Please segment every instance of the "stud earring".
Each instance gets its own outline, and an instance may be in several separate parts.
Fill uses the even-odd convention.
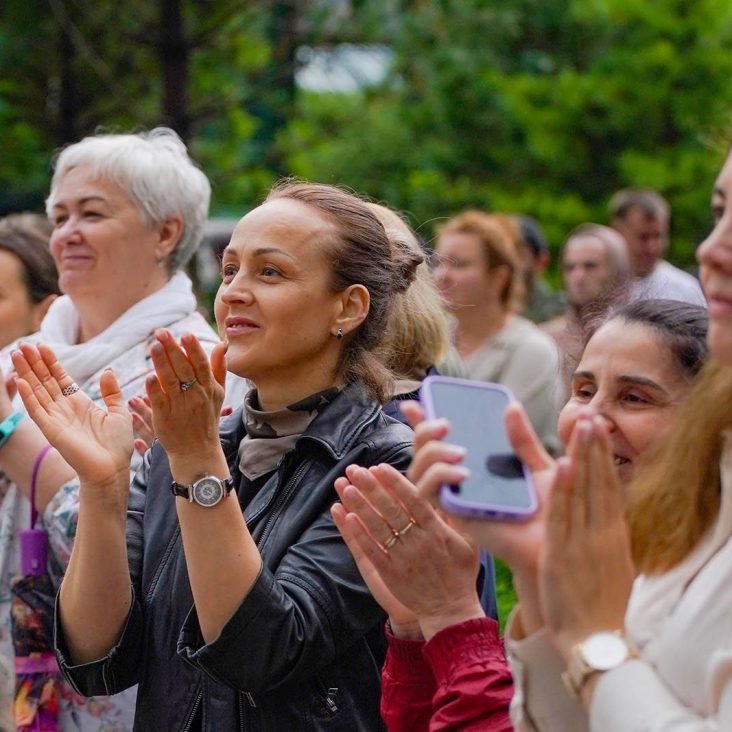
[[[344,335],[342,328],[339,328],[336,333],[335,335],[338,340],[342,339]]]

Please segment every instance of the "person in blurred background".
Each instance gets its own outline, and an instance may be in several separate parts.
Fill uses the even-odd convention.
[[[617,231],[605,226],[589,223],[578,227],[571,232],[562,250],[561,261],[563,284],[568,306],[564,314],[546,323],[540,324],[540,328],[554,339],[560,351],[562,382],[565,396],[569,393],[571,376],[582,352],[588,318],[597,318],[611,306],[620,304],[627,295],[630,273],[629,259],[624,239]]]
[[[707,305],[698,280],[690,274],[674,266],[663,258],[668,248],[669,236],[670,208],[667,201],[655,191],[644,189],[622,189],[610,198],[609,209],[611,224],[626,239],[634,280],[631,295],[632,299],[645,298],[664,298],[680,300],[692,304]]]
[[[562,314],[565,308],[563,293],[552,290],[543,277],[550,263],[550,252],[548,244],[543,232],[538,222],[531,217],[521,214],[515,216],[520,228],[522,258],[524,265],[524,282],[526,293],[526,300],[522,313],[527,318],[536,323],[543,323]]]
[[[36,214],[27,213],[9,215],[0,220],[0,350],[19,338],[37,331],[50,305],[60,293],[56,266],[49,249],[51,227],[46,217]]]
[[[23,339],[29,342],[45,342],[61,355],[76,385],[95,402],[101,405],[100,378],[107,369],[114,370],[125,399],[139,399],[144,393],[145,378],[154,370],[150,352],[156,329],[165,327],[178,337],[188,332],[195,334],[209,353],[221,340],[199,313],[189,278],[181,270],[199,245],[209,206],[210,185],[206,176],[189,157],[185,146],[174,131],[160,127],[146,133],[90,136],[64,149],[57,158],[46,209],[53,227],[49,246],[59,274],[59,287],[65,294],[54,301],[36,333]],[[0,422],[5,426],[0,441],[0,653],[12,666],[14,657],[10,625],[11,585],[20,575],[18,532],[30,526],[31,493],[50,541],[49,570],[56,581],[68,562],[76,531],[78,485],[73,471],[25,415],[19,398],[13,402],[4,382],[0,384]],[[131,729],[134,709],[134,689],[114,698],[83,699],[66,684],[62,684],[58,720],[62,730]],[[0,353],[0,368],[7,378],[11,371],[10,352],[18,346],[11,344]],[[241,398],[242,380],[228,382],[227,399]],[[7,679],[0,691],[4,707],[12,697],[13,678]],[[133,472],[141,462],[141,457],[135,453],[129,467]]]
[[[517,222],[511,217],[474,211],[467,211],[447,221],[438,231],[433,273],[447,310],[455,319],[454,343],[466,366],[468,378],[500,383],[508,387],[524,406],[534,427],[545,445],[554,451],[558,448],[555,430],[558,408],[559,360],[557,350],[553,340],[527,319],[516,313],[523,305],[523,271],[518,244],[520,234]]]

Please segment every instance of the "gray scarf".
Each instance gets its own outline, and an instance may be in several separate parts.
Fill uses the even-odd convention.
[[[250,391],[245,397],[242,418],[247,433],[240,443],[238,453],[240,472],[250,480],[255,480],[275,469],[284,455],[293,449],[296,441],[303,434],[318,415],[340,392],[339,388],[332,387],[278,410],[264,411],[260,409],[256,390]]]

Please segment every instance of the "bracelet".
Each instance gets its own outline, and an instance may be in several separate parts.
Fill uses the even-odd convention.
[[[53,449],[53,445],[47,445],[40,451],[35,460],[32,471],[30,487],[31,517],[31,529],[34,528],[37,520],[38,513],[35,507],[35,497],[38,474],[42,463],[49,451]]]
[[[0,423],[0,447],[11,437],[20,422],[25,418],[25,414],[20,412],[15,412]]]

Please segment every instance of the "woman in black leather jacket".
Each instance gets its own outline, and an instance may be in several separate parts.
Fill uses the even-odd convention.
[[[58,601],[56,638],[62,671],[81,694],[109,694],[139,683],[136,730],[377,730],[383,727],[378,713],[382,613],[365,587],[330,517],[334,482],[349,464],[371,465],[386,462],[404,470],[408,462],[412,431],[384,415],[379,406],[389,388],[389,374],[372,353],[383,334],[393,294],[407,287],[419,260],[412,254],[393,255],[384,228],[359,198],[328,186],[286,183],[240,221],[224,254],[215,314],[225,341],[208,360],[193,336],[184,336],[179,344],[163,329],[151,353],[157,372],[147,383],[158,441],[150,451],[130,490],[125,476],[132,446],[131,421],[111,372],[105,373],[101,386],[108,412],[97,409],[73,384],[49,349],[26,346],[15,357],[21,396],[49,440],[77,471],[81,484],[77,538]],[[226,368],[256,385],[241,408],[218,428]]]

